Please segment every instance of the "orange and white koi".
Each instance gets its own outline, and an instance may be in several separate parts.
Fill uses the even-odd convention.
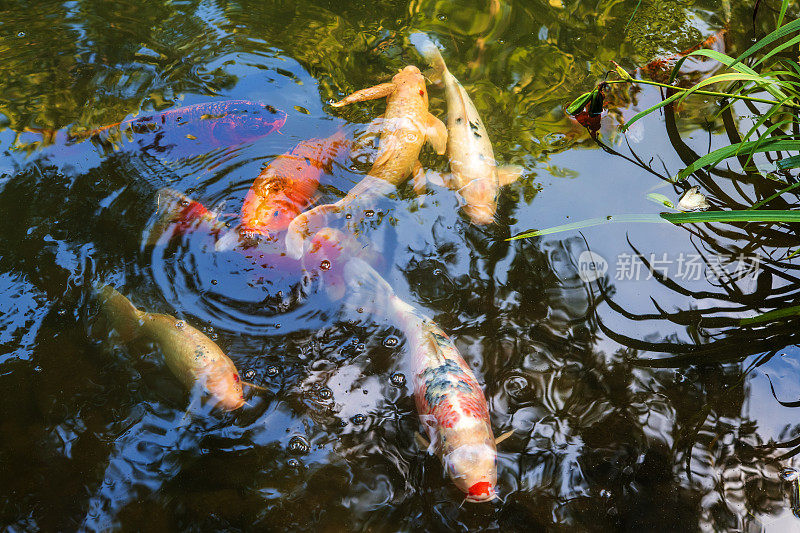
[[[357,203],[362,204],[374,201],[374,196],[383,194],[401,183],[413,172],[415,191],[419,192],[424,188],[425,174],[418,160],[420,150],[427,139],[438,153],[443,154],[446,148],[447,132],[445,125],[428,111],[428,96],[424,77],[416,66],[407,66],[395,75],[391,82],[360,90],[331,105],[338,107],[361,101],[387,97],[386,113],[381,123],[379,149],[372,167],[367,176],[352,188],[345,197],[335,203],[319,206],[296,217],[289,226],[286,238],[287,254],[298,259],[303,253],[303,241],[314,232],[309,226],[311,220],[328,213],[336,213]],[[322,224],[313,229],[321,229]]]
[[[241,210],[241,224],[222,237],[215,245],[217,251],[230,249],[238,243],[246,245],[253,241],[251,237],[261,235],[271,239],[277,233],[287,228],[292,220],[308,207],[318,188],[320,178],[324,172],[329,170],[333,162],[349,149],[351,143],[346,138],[344,132],[340,131],[325,139],[312,139],[301,142],[290,151],[277,157],[263,169],[252,185],[248,192]]]
[[[237,409],[245,403],[242,388],[243,383],[233,362],[216,344],[204,334],[183,321],[169,315],[150,313],[138,310],[128,299],[110,286],[105,286],[98,292],[101,308],[110,325],[124,342],[140,337],[147,338],[158,345],[170,370],[190,391],[199,383],[213,399],[218,407],[229,411]]]
[[[170,239],[184,234],[199,227],[204,226],[210,234],[217,235],[228,226],[218,218],[216,213],[210,211],[200,203],[171,188],[163,188],[158,191],[157,200],[157,210],[154,221],[150,226],[144,241],[145,246],[154,245],[163,238]]]
[[[422,34],[417,34],[414,38],[421,53],[434,68],[436,76],[441,78],[444,83],[448,110],[447,125],[448,134],[447,149],[451,173],[444,181],[444,185],[458,192],[465,201],[463,208],[474,224],[488,224],[493,222],[497,206],[496,198],[500,187],[511,183],[519,178],[523,168],[516,166],[497,166],[492,145],[485,127],[471,99],[459,81],[450,73],[438,48]]]
[[[496,444],[511,435],[511,431],[495,439],[492,431],[487,402],[481,388],[469,366],[460,355],[454,343],[435,322],[398,297],[386,281],[374,269],[358,258],[349,260],[345,267],[345,279],[348,287],[358,298],[371,300],[371,307],[385,314],[405,335],[411,350],[410,365],[413,376],[414,397],[420,420],[429,438],[428,449],[439,457],[451,480],[466,496],[466,502],[486,502],[497,498]]]

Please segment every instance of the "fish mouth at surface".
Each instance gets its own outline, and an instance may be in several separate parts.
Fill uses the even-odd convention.
[[[471,486],[465,500],[471,503],[483,503],[491,501],[498,498],[498,496],[494,488],[490,482],[485,481],[483,482],[478,482]]]

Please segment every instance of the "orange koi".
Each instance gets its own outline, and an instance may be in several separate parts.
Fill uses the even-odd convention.
[[[416,66],[406,66],[389,82],[358,91],[331,105],[338,107],[361,101],[387,97],[386,115],[382,120],[378,153],[369,174],[351,189],[344,198],[333,204],[319,206],[296,217],[289,225],[286,238],[287,255],[297,258],[303,255],[303,241],[314,232],[308,227],[313,219],[329,213],[337,213],[357,203],[372,202],[376,195],[383,194],[392,187],[396,187],[413,173],[415,191],[421,193],[425,184],[425,174],[418,160],[419,153],[426,140],[431,143],[437,153],[442,154],[446,151],[447,130],[443,122],[428,112],[428,96],[424,77]]]
[[[663,78],[663,76],[671,70],[677,61],[695,51],[701,49],[707,49],[716,50],[722,52],[725,50],[725,36],[728,30],[727,27],[716,32],[701,42],[681,52],[676,53],[664,58],[657,58],[651,61],[641,68],[641,72],[654,79]]]
[[[325,139],[312,139],[301,142],[290,151],[279,156],[266,166],[255,180],[248,192],[241,210],[241,224],[218,241],[215,246],[217,251],[231,249],[237,242],[243,245],[250,243],[252,237],[260,235],[271,239],[277,233],[287,228],[292,220],[310,205],[313,196],[317,191],[321,174],[330,170],[332,163],[350,148],[350,141],[346,139],[344,132],[340,131]]]

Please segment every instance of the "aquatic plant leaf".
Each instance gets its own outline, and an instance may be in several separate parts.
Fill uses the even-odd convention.
[[[738,210],[736,211],[723,211],[682,213],[636,214],[610,215],[605,217],[594,218],[540,230],[527,232],[507,239],[508,241],[539,236],[611,223],[671,223],[675,224],[696,223],[739,222],[800,222],[800,210],[766,210],[760,211]]]
[[[761,143],[758,141],[749,141],[733,144],[713,151],[703,156],[678,173],[677,180],[682,180],[701,168],[710,165],[714,165],[725,159],[741,154],[748,154],[756,152],[760,152],[796,150],[800,149],[800,140],[786,139],[777,139]]]
[[[591,91],[582,94],[578,97],[566,108],[566,113],[573,116],[581,112],[586,105],[591,99],[595,91]]]

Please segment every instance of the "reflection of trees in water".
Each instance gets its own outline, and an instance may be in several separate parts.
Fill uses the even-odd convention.
[[[695,530],[699,524],[716,530],[740,528],[749,518],[773,512],[784,503],[771,446],[766,448],[756,423],[743,414],[749,395],[743,361],[748,354],[774,352],[790,342],[791,327],[781,325],[769,332],[729,327],[719,330],[709,342],[687,345],[649,335],[643,340],[610,329],[602,322],[609,310],[630,315],[621,304],[613,303],[614,287],[606,282],[590,287],[578,278],[577,257],[588,248],[580,237],[550,241],[523,241],[511,248],[484,246],[490,239],[469,230],[462,243],[439,239],[434,247],[414,251],[403,270],[416,299],[434,312],[435,317],[455,338],[461,352],[483,378],[496,429],[516,428],[516,433],[501,449],[500,484],[509,496],[498,515],[499,525],[512,527],[523,519],[550,526],[554,518],[592,530],[623,528],[656,529],[667,522],[680,530]],[[736,303],[743,315],[760,305],[781,306],[792,300],[791,290],[782,297],[766,297],[768,287],[738,298],[729,288],[703,295],[686,291],[680,294],[715,298],[730,316],[731,303]],[[712,308],[630,318],[652,321],[654,332],[660,319],[682,326],[695,319],[700,329],[717,310]],[[638,352],[674,353],[679,371],[641,364]]]

